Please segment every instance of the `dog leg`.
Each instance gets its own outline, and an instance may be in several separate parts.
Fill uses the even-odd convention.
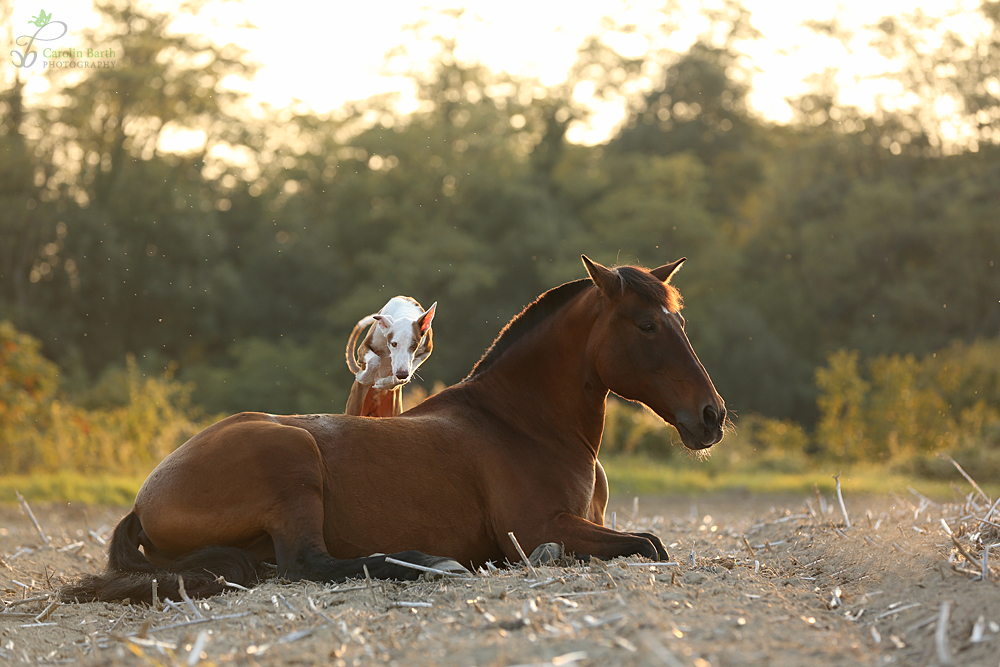
[[[361,384],[366,385],[371,385],[376,381],[381,363],[381,359],[376,352],[369,350],[365,355],[363,359],[364,369],[356,375],[356,381]]]

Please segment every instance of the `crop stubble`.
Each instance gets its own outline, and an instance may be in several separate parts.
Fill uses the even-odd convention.
[[[251,590],[236,590],[205,600],[178,600],[152,607],[123,604],[53,604],[55,590],[73,576],[104,567],[104,543],[123,509],[67,506],[34,507],[35,523],[17,506],[0,509],[0,664],[167,665],[229,664],[246,665],[651,665],[713,667],[745,665],[998,665],[1000,661],[1000,549],[987,549],[1000,541],[1000,523],[987,498],[975,491],[938,504],[911,491],[906,497],[852,498],[846,481],[844,510],[835,497],[764,497],[734,493],[688,498],[639,498],[637,508],[632,498],[613,499],[618,528],[656,532],[667,542],[672,564],[655,565],[635,559],[536,567],[534,575],[522,565],[472,576],[405,583],[355,581],[336,586],[271,580]]]

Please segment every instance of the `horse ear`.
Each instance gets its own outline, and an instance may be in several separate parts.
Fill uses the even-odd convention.
[[[432,321],[435,315],[437,302],[434,302],[418,319],[419,329],[422,334],[431,328]]]
[[[379,324],[383,328],[388,328],[393,324],[393,319],[390,315],[386,315],[377,314],[372,316]]]
[[[582,260],[592,280],[599,289],[607,296],[613,296],[621,292],[621,281],[613,271],[599,264],[592,261],[585,255],[581,255]]]
[[[650,273],[655,277],[665,283],[669,281],[672,276],[678,271],[681,265],[688,258],[684,257],[673,262],[651,270]]]

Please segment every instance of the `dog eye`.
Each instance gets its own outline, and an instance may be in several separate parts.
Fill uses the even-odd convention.
[[[656,327],[655,323],[649,322],[644,322],[639,325],[640,330],[647,333],[651,333],[655,331]]]
[[[390,343],[392,347],[397,347],[398,345],[398,343],[394,341]]]

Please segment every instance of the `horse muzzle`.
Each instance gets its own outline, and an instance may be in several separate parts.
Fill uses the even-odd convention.
[[[679,415],[675,426],[685,447],[695,451],[709,448],[722,440],[724,435],[724,426],[726,418],[726,410],[724,405],[717,407],[713,405],[705,405],[698,418],[683,418]]]

